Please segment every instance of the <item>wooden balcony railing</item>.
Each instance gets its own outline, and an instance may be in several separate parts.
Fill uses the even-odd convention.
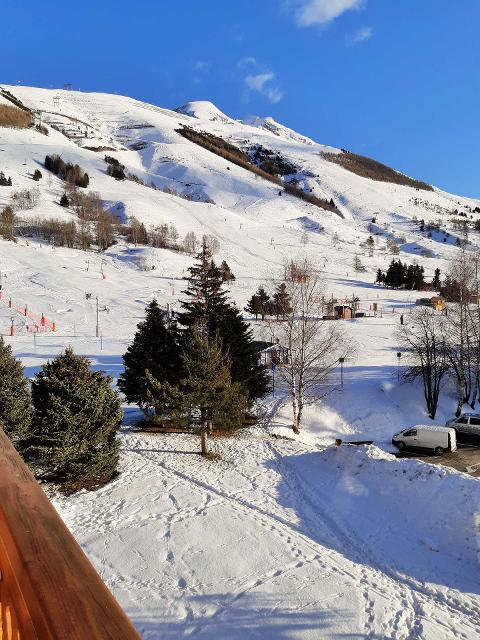
[[[32,475],[0,427],[0,640],[140,640],[139,635],[126,615],[108,590]]]

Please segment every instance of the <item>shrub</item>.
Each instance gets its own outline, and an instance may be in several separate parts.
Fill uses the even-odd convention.
[[[34,181],[38,181],[42,178],[42,174],[40,170],[38,169],[36,169],[33,175],[33,179]]]
[[[183,137],[217,155],[237,165],[278,185],[283,186],[285,191],[291,195],[302,199],[323,209],[330,210],[336,213],[339,213],[335,205],[328,201],[317,197],[305,192],[291,182],[284,184],[276,174],[269,171],[275,171],[282,167],[281,170],[286,171],[292,169],[296,170],[293,165],[288,165],[279,155],[276,156],[278,160],[273,160],[266,164],[268,171],[254,164],[248,155],[240,149],[219,137],[203,131],[199,131],[185,126],[175,130]]]
[[[124,165],[119,162],[116,158],[106,155],[104,159],[107,164],[107,174],[112,177],[118,180],[124,180],[126,177],[125,169]]]
[[[71,248],[88,248],[91,242],[85,247],[81,242],[80,232],[77,228],[73,220],[68,222],[52,218],[48,219],[42,217],[38,217],[33,219],[29,219],[27,223],[22,223],[22,235],[39,238],[48,242],[56,246],[65,246]]]
[[[271,150],[260,145],[256,145],[250,149],[250,156],[255,165],[262,169],[264,171],[274,176],[283,176],[297,173],[298,171],[297,167],[286,160],[279,153],[275,153]]]
[[[59,155],[47,156],[45,158],[45,168],[61,178],[66,182],[79,187],[86,188],[89,183],[89,175],[77,164],[66,163]]]
[[[35,129],[40,133],[47,136],[49,135],[49,131],[47,127],[43,125],[39,124],[37,124],[36,126],[35,124]]]
[[[12,193],[11,198],[11,205],[14,210],[28,210],[34,208],[38,203],[40,199],[40,191],[37,187],[30,189],[26,189]]]
[[[374,180],[408,186],[429,191],[433,191],[433,187],[427,183],[413,179],[373,159],[348,152],[337,153],[327,152],[322,152],[321,156],[325,159],[341,166],[345,169],[360,176]]]
[[[32,122],[32,115],[27,111],[14,106],[4,105],[0,105],[0,127],[23,128],[27,128],[31,126]]]
[[[65,352],[43,366],[32,384],[32,395],[35,413],[32,430],[31,446],[38,475],[59,485],[62,491],[67,494],[83,489],[92,489],[106,483],[116,476],[119,456],[116,436],[123,417],[119,396],[111,385],[111,378],[100,372],[91,371],[89,362],[85,357],[75,355],[70,347]]]
[[[70,202],[66,194],[64,193],[61,198],[60,201],[60,205],[63,207],[68,207],[70,204]]]
[[[12,181],[11,177],[9,177],[7,178],[3,172],[4,171],[0,171],[0,186],[12,186]]]

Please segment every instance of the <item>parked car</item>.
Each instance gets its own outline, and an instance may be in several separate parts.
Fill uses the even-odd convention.
[[[475,442],[480,443],[480,414],[470,413],[466,413],[448,421],[447,420],[446,427],[454,428],[457,433],[457,440],[460,442]]]
[[[446,451],[455,451],[457,447],[456,440],[456,433],[454,428],[428,425],[417,425],[411,428],[405,429],[393,436],[392,443],[401,450],[409,448],[430,450],[434,451],[436,455],[442,455]]]

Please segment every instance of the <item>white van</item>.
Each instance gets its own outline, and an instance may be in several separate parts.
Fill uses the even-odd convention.
[[[457,448],[455,429],[446,427],[426,425],[418,425],[401,431],[393,436],[392,443],[401,450],[408,448],[413,448],[433,450],[436,455],[441,455],[446,451],[455,451]]]

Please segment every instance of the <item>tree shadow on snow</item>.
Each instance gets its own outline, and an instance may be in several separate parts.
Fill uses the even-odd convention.
[[[283,507],[294,511],[297,519],[296,529],[317,543],[334,550],[355,563],[370,566],[408,588],[429,595],[430,588],[421,584],[426,582],[472,594],[480,593],[477,570],[475,507],[465,496],[471,495],[474,479],[447,473],[443,470],[428,467],[425,463],[408,461],[404,467],[397,459],[366,459],[364,447],[331,447],[322,451],[276,458],[265,466],[278,472],[280,479],[277,489],[277,500]],[[461,509],[454,509],[452,499],[461,501]],[[449,502],[452,508],[449,515]]]
[[[290,640],[294,638],[321,638],[326,630],[334,628],[342,618],[344,621],[348,613],[339,609],[328,608],[321,609],[303,601],[301,594],[293,606],[282,601],[282,594],[276,596],[272,593],[244,592],[238,593],[217,593],[205,595],[184,594],[185,613],[182,617],[169,615],[136,616],[134,611],[126,611],[144,640],[178,640],[185,637],[193,637],[203,640],[215,638],[233,640],[242,640],[246,638],[262,640]],[[328,633],[328,637],[333,638],[342,636]]]

